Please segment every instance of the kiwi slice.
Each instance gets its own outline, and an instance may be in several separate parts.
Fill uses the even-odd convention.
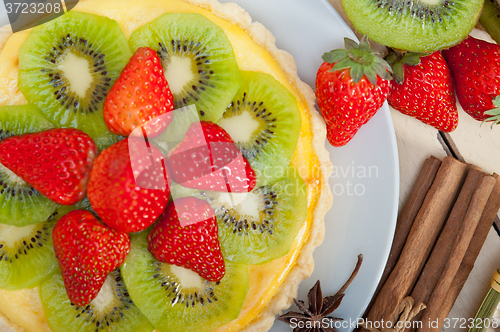
[[[117,269],[108,276],[97,297],[87,306],[77,306],[70,302],[64,284],[60,271],[54,274],[51,279],[42,284],[40,288],[40,294],[47,319],[50,327],[53,332],[65,332],[69,331],[88,332],[110,332],[114,331],[127,332],[152,332],[153,328],[149,322],[134,304],[129,295],[121,275],[120,269]]]
[[[499,0],[485,0],[482,12],[479,21],[491,37],[498,43],[500,43],[500,4]]]
[[[342,0],[342,5],[348,17],[358,31],[363,34],[367,34],[370,39],[387,46],[401,50],[417,52],[429,52],[446,48],[457,44],[465,38],[474,27],[480,15],[484,0]]]
[[[70,127],[80,129],[93,138],[104,137],[108,131],[103,118],[103,103],[109,90],[132,55],[126,39],[116,21],[96,15],[72,11],[65,15],[33,29],[19,51],[19,88],[30,103],[36,105],[55,127]]]
[[[286,88],[270,75],[256,72],[241,72],[243,83],[218,124],[228,132],[244,156],[249,162],[256,174],[257,180],[257,187],[274,182],[280,178],[279,174],[284,174],[289,164],[296,147],[301,127],[301,118],[296,99]]]
[[[222,252],[224,258],[235,263],[254,265],[263,264],[287,254],[307,215],[307,199],[306,186],[293,166],[289,166],[286,171],[280,174],[283,178],[277,182],[256,188],[251,193],[226,193],[211,191],[199,191],[183,188],[178,185],[172,186],[172,193],[177,197],[192,196],[207,200],[211,205],[216,213],[218,224],[218,234]]]
[[[20,227],[45,221],[55,212],[58,205],[40,193],[0,163],[0,223]],[[35,106],[27,105],[22,106],[8,106],[0,107],[0,141],[11,136],[43,131],[53,128],[51,124],[39,111]]]
[[[53,126],[40,112],[34,105],[24,105],[22,106],[8,106],[0,107],[0,141],[12,136],[28,133],[33,133],[48,130],[53,128]]]
[[[130,46],[134,50],[140,47],[149,47],[156,50],[162,62],[166,79],[173,94],[175,107],[180,108],[188,105],[195,104],[200,115],[201,121],[217,122],[241,84],[237,63],[230,43],[222,29],[202,15],[193,13],[166,13],[150,23],[145,25],[134,32],[129,39]]]
[[[35,287],[48,279],[58,266],[58,262],[55,255],[52,240],[52,231],[55,224],[62,214],[55,211],[46,222],[20,227],[0,224],[0,288],[8,289],[12,290]]]
[[[131,236],[131,250],[122,266],[122,273],[130,295],[137,306],[151,322],[155,328],[161,331],[180,331],[187,332],[210,331],[236,318],[241,310],[248,288],[248,267],[244,265],[236,265],[226,261],[226,274],[220,282],[211,282],[204,279],[194,272],[177,266],[164,263],[155,260],[148,250],[147,231],[144,232]]]

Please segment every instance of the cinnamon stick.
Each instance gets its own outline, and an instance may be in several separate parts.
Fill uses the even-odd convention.
[[[382,276],[377,289],[373,297],[375,299],[382,286],[386,281],[392,271],[398,260],[407,238],[413,223],[424,201],[425,197],[431,186],[435,178],[442,161],[432,155],[430,158],[426,159],[406,202],[398,218],[393,242],[389,256]]]
[[[456,198],[466,171],[467,165],[451,157],[445,157],[438,171],[435,179],[416,217],[398,261],[376,299],[367,317],[367,322],[390,322],[394,324],[397,318],[397,311],[399,303],[409,294],[422,270],[425,263]]]
[[[497,214],[500,208],[500,176],[497,174],[492,174],[496,181],[495,187],[493,189],[474,234],[468,249],[467,250],[459,269],[445,298],[441,307],[436,309],[434,314],[438,322],[443,322],[450,312],[470,273],[485,241]]]
[[[423,311],[422,322],[422,328],[417,329],[420,332],[427,332],[433,329],[430,322],[435,320],[436,314],[441,306],[451,286],[471,241],[496,181],[492,176],[486,175],[481,178],[473,196],[459,232],[452,244],[452,249],[439,279],[434,288],[427,304],[427,309]],[[445,322],[443,321],[436,324],[440,329]],[[448,236],[444,232],[442,236]]]
[[[481,178],[485,175],[479,168],[473,166],[469,166],[469,170],[462,188],[445,225],[431,254],[423,269],[413,290],[411,296],[417,304],[420,302],[427,304],[432,292],[439,280],[452,251],[453,245],[459,235],[467,212],[475,191]],[[421,319],[422,313],[414,317],[415,322]],[[406,331],[410,332],[414,329],[407,329]]]

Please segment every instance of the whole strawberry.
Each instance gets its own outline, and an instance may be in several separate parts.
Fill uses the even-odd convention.
[[[92,168],[88,185],[88,197],[92,207],[106,225],[116,230],[128,233],[142,231],[151,225],[163,212],[167,205],[170,193],[168,181],[168,169],[163,166],[165,162],[160,151],[145,140],[129,137],[104,150],[96,159]]]
[[[391,76],[391,68],[377,53],[371,50],[365,35],[358,45],[351,39],[345,38],[346,49],[338,49],[323,55],[323,62],[318,71],[316,79],[316,95],[318,104],[327,125],[327,138],[332,146],[342,146],[348,143],[365,123],[369,121],[386,100],[389,92]]]
[[[225,273],[225,265],[218,239],[218,228],[214,212],[209,204],[205,201],[192,197],[176,199],[167,209],[162,219],[155,225],[153,230],[148,236],[149,250],[157,260],[190,269],[209,281],[218,281],[222,279]]]
[[[110,131],[116,134],[126,136],[130,135],[134,129],[146,123],[147,129],[147,133],[152,136],[164,130],[172,118],[166,118],[159,122],[149,121],[165,113],[172,111],[174,107],[173,98],[159,58],[154,50],[145,47],[137,49],[118,79],[110,90],[106,98],[104,105],[104,119]]]
[[[451,75],[447,64],[440,52],[438,51],[428,55],[409,53],[401,56],[391,53],[387,59],[393,70],[395,82],[391,86],[388,98],[389,105],[404,114],[411,116],[444,132],[450,132],[456,129],[458,122],[458,114]]]
[[[185,187],[203,190],[211,190],[229,192],[249,192],[255,187],[256,181],[255,174],[247,160],[243,156],[228,133],[218,125],[211,122],[202,122],[191,125],[184,138],[170,153],[169,164],[174,180]]]
[[[69,213],[60,219],[56,224],[53,231],[53,242],[56,256],[60,265],[64,282],[70,301],[78,306],[88,305],[98,294],[108,275],[118,267],[125,259],[130,249],[130,242],[128,234],[112,230],[105,226],[90,212],[83,210],[77,210]]]
[[[458,99],[463,109],[476,120],[481,121],[498,121],[494,116],[500,114],[499,110],[489,113],[487,112],[498,107],[493,102],[500,94],[500,45],[489,43],[469,36],[461,43],[447,50],[442,51],[444,57],[448,63],[453,78]]]
[[[0,143],[0,163],[9,169],[41,193],[58,204],[67,205],[74,205],[85,197],[89,175],[92,163],[98,152],[96,146],[93,141],[88,135],[77,129],[52,129],[42,132],[9,137]]]

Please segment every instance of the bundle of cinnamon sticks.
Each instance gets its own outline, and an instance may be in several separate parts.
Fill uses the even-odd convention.
[[[434,157],[426,160],[409,197],[399,216],[394,240],[389,259],[377,291],[367,311],[364,327],[372,331],[410,331],[427,332],[440,330],[466,280],[483,245],[500,207],[500,177],[496,174],[491,175],[481,172],[479,167],[463,163],[451,157],[447,157],[442,161]]]

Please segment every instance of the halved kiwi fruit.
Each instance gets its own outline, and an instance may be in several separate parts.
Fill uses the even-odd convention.
[[[33,30],[19,50],[19,88],[30,103],[36,105],[55,127],[70,127],[80,129],[93,138],[105,137],[108,131],[103,118],[103,103],[109,90],[132,55],[126,39],[116,21],[96,15],[72,11]]]
[[[29,288],[35,287],[50,277],[59,266],[54,250],[52,240],[52,231],[55,223],[63,215],[56,211],[46,222],[20,227],[5,225],[0,223],[0,288],[10,289],[11,290]]]
[[[500,43],[500,4],[499,0],[485,0],[484,5],[479,21],[491,37],[498,43]]]
[[[196,191],[189,189],[179,189],[179,185],[173,186],[172,191],[177,197],[192,196],[207,200],[213,208],[217,216],[219,240],[224,258],[235,263],[254,265],[262,264],[280,257],[289,252],[290,248],[305,220],[307,215],[307,199],[306,186],[293,166],[289,166],[284,173],[281,173],[282,179],[274,183],[256,188],[251,192],[239,194],[208,191]]]
[[[20,227],[45,221],[55,212],[58,205],[40,193],[0,163],[0,223]],[[39,111],[36,107],[29,105],[23,106],[8,106],[0,107],[0,141],[11,136],[43,131],[53,127]]]
[[[296,147],[301,127],[301,118],[296,99],[288,90],[269,74],[241,71],[243,83],[218,124],[228,132],[244,156],[249,162],[257,176],[257,187],[274,182],[279,179],[279,173],[284,174],[289,164]]]
[[[188,105],[195,104],[200,115],[201,121],[217,122],[241,84],[237,63],[230,43],[222,29],[202,15],[193,13],[167,13],[140,28],[133,33],[129,40],[130,47],[134,50],[140,47],[149,47],[155,50],[161,59],[167,81],[174,97],[175,108],[180,108]]]
[[[244,265],[237,265],[227,262],[225,275],[220,282],[211,282],[204,279],[194,272],[177,266],[164,263],[155,260],[148,250],[147,231],[131,236],[131,250],[122,266],[122,273],[130,295],[134,302],[150,321],[155,328],[161,331],[180,331],[187,332],[210,331],[236,318],[239,314],[248,290],[248,267]]]
[[[484,0],[342,0],[342,5],[349,19],[357,30],[363,34],[367,34],[370,39],[387,46],[401,50],[417,52],[429,52],[446,48],[457,44],[465,38],[474,27],[480,15]]]
[[[50,327],[53,332],[65,332],[69,331],[88,332],[110,332],[114,331],[127,332],[153,332],[153,327],[145,317],[133,303],[128,293],[119,269],[117,269],[108,276],[97,297],[87,306],[77,306],[70,302],[64,284],[60,271],[56,273],[47,281],[40,286],[40,294],[47,319]]]

